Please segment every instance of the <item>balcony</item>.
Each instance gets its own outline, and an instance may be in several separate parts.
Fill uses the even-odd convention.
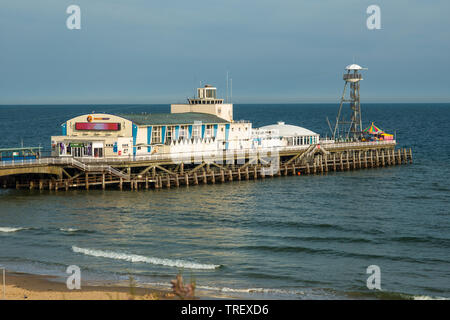
[[[348,81],[358,81],[363,79],[362,76],[362,74],[352,73],[354,74],[347,73],[349,74],[344,74],[343,76],[343,80]]]

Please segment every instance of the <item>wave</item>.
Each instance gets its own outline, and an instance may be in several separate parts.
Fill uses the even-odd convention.
[[[65,232],[77,232],[81,230],[74,228],[73,228],[61,228],[58,230]]]
[[[195,287],[198,289],[213,291],[216,291],[226,293],[247,293],[252,294],[250,293],[259,294],[269,294],[290,295],[305,295],[305,291],[295,290],[291,290],[271,288],[232,288],[224,287],[218,288],[220,287],[200,286]]]
[[[23,230],[27,230],[29,228],[17,227],[19,228],[7,227],[0,227],[0,232],[8,233],[13,232],[15,232]]]
[[[418,295],[407,293],[398,292],[384,291],[376,291],[370,292],[364,291],[366,292],[346,292],[346,294],[349,298],[356,299],[365,299],[363,298],[386,300],[449,300],[449,298],[443,297],[424,295]]]
[[[142,262],[151,264],[182,268],[212,270],[221,267],[221,265],[207,264],[202,264],[178,259],[174,260],[170,259],[164,259],[153,257],[148,257],[140,255],[122,253],[110,251],[106,251],[93,249],[89,249],[72,246],[72,250],[76,253],[80,253],[91,256],[107,258],[127,261],[132,262]]]

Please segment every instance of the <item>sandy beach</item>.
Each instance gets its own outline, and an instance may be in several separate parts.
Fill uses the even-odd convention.
[[[120,285],[116,283],[106,283],[99,285],[84,285],[82,281],[80,290],[69,290],[64,282],[57,282],[55,277],[12,272],[6,271],[6,277],[5,296],[6,300],[157,300],[176,299],[177,297],[169,291],[160,290],[130,286]],[[0,300],[4,297],[2,280],[0,278]]]

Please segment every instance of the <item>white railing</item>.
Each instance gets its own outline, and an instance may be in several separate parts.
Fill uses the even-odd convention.
[[[125,177],[127,175],[113,168],[109,165],[102,164],[100,163],[117,164],[132,162],[157,161],[185,162],[184,161],[190,162],[197,159],[209,160],[222,159],[230,154],[241,156],[247,155],[279,152],[307,150],[312,145],[302,145],[300,146],[272,147],[249,149],[236,149],[212,151],[187,152],[169,153],[164,153],[149,155],[125,156],[98,158],[81,158],[76,159],[72,157],[55,157],[14,161],[15,160],[0,161],[0,167],[12,167],[32,165],[50,165],[48,164],[61,165],[67,164],[78,168],[84,171],[107,171],[113,174]],[[319,144],[329,150],[346,147],[360,147],[386,145],[396,145],[396,140],[388,141],[356,142],[330,143]],[[96,165],[89,165],[94,162]]]

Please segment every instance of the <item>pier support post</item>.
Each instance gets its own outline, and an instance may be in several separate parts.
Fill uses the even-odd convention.
[[[229,181],[233,181],[233,174],[232,170],[229,170],[228,174],[229,172]]]
[[[412,150],[413,149],[409,148],[409,158],[410,156],[409,161],[411,165],[413,163]]]
[[[207,184],[207,179],[206,172],[207,171],[203,170],[203,183],[206,184]]]
[[[221,178],[221,182],[224,183],[225,181],[224,170],[221,169],[220,172]]]
[[[146,174],[145,179],[145,189],[148,190],[149,186],[149,179],[148,174]]]
[[[211,180],[212,184],[215,184],[215,172],[213,169],[211,172]]]
[[[29,187],[31,191],[34,187],[34,182],[32,181],[30,181],[30,186]]]
[[[246,167],[245,176],[246,180],[249,180],[249,170],[248,166]]]
[[[257,165],[255,165],[254,170],[254,180],[257,180],[258,176],[257,167]]]
[[[170,176],[168,173],[167,178],[167,188],[170,189],[171,185]]]
[[[43,183],[44,185],[43,180],[39,180],[39,190],[43,190],[44,187]]]
[[[198,185],[198,177],[196,172],[195,171],[193,177],[194,175],[194,184],[197,185]]]
[[[376,167],[379,167],[380,165],[380,161],[379,157],[380,159],[379,153],[377,148],[375,151],[376,163]]]
[[[89,176],[87,172],[85,175],[85,186],[86,190],[89,190]]]
[[[176,174],[175,179],[175,183],[176,187],[179,187],[180,183],[179,185],[179,176],[180,175]]]
[[[240,168],[237,169],[238,181],[241,181],[241,173]]]
[[[123,188],[123,178],[120,178],[119,183],[119,188],[122,192]]]
[[[364,165],[367,170],[368,166],[368,162],[367,160],[368,154],[367,156],[367,151],[365,151],[364,154]]]
[[[346,152],[347,156],[347,167],[346,165],[348,171],[349,169],[350,171],[350,159],[348,153],[348,151]]]
[[[65,183],[65,191],[68,191],[69,189],[69,182],[66,178]]]
[[[189,177],[187,173],[185,173],[185,185],[188,186],[189,186]]]
[[[310,168],[309,163],[306,163],[306,172],[309,176],[310,172]]]
[[[105,190],[105,175],[103,172],[102,177],[102,189]]]
[[[336,153],[333,153],[333,170],[335,173],[337,168],[336,167]]]

